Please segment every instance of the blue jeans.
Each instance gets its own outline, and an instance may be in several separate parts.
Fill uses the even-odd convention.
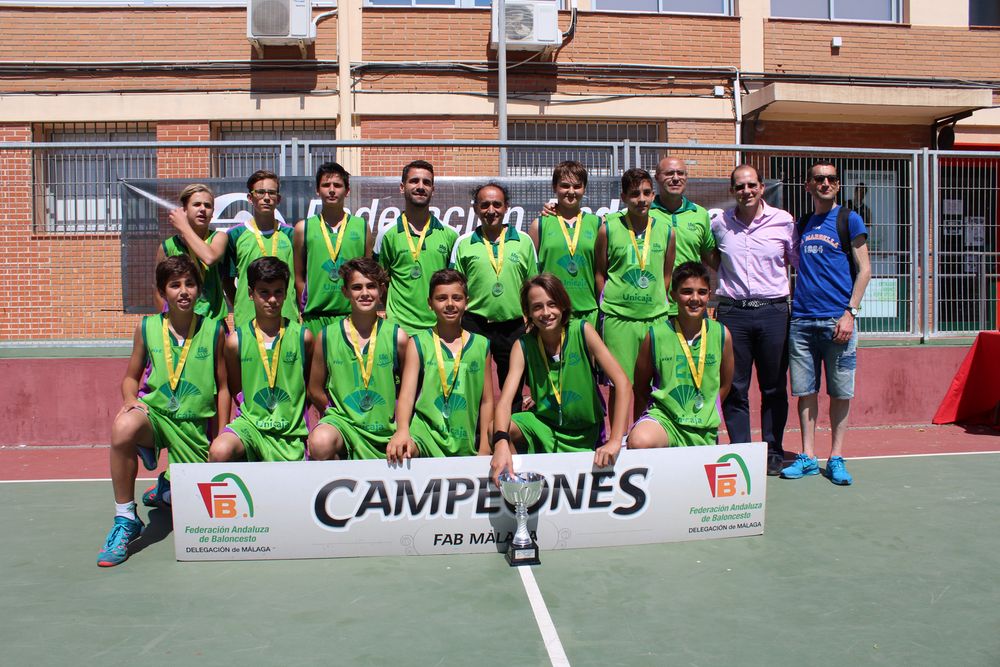
[[[789,363],[791,374],[792,395],[799,397],[819,393],[821,366],[825,368],[827,392],[832,398],[853,399],[856,364],[856,354],[858,331],[856,325],[849,340],[845,343],[837,343],[832,340],[838,318],[793,318],[790,325],[789,344]]]

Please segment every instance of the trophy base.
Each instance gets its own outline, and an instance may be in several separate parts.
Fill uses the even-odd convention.
[[[532,565],[540,564],[538,544],[533,543],[525,546],[520,546],[510,545],[505,555],[507,561],[511,566]]]

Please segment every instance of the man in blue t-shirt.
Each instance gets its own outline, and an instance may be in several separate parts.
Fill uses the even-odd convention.
[[[832,430],[832,446],[825,473],[835,485],[850,485],[853,479],[846,469],[842,455],[851,399],[854,395],[857,337],[856,318],[871,275],[865,223],[853,210],[848,215],[849,249],[842,248],[837,225],[839,206],[836,202],[840,186],[837,168],[830,163],[818,162],[810,166],[806,187],[813,199],[814,211],[805,221],[797,244],[799,260],[793,302],[789,339],[789,364],[791,375],[792,394],[797,397],[803,450],[792,464],[782,470],[782,478],[793,479],[818,474],[820,470],[814,448],[821,366],[825,367],[827,390],[830,397],[830,418]],[[848,252],[852,253],[857,275],[852,277]]]

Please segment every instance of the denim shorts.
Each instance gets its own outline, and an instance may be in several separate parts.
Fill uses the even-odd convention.
[[[790,323],[789,344],[789,360],[792,394],[797,397],[819,393],[821,365],[825,367],[827,392],[832,398],[847,399],[853,398],[855,378],[858,331],[856,325],[849,340],[845,343],[835,343],[832,338],[838,318],[811,319],[807,318],[793,318]]]

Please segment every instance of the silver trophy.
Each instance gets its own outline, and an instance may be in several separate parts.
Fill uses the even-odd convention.
[[[514,506],[517,525],[516,531],[506,554],[506,558],[510,566],[540,564],[538,546],[532,538],[527,525],[528,518],[527,507],[538,501],[542,489],[543,477],[540,473],[529,472],[517,474],[505,472],[499,476],[501,492],[505,500]]]

